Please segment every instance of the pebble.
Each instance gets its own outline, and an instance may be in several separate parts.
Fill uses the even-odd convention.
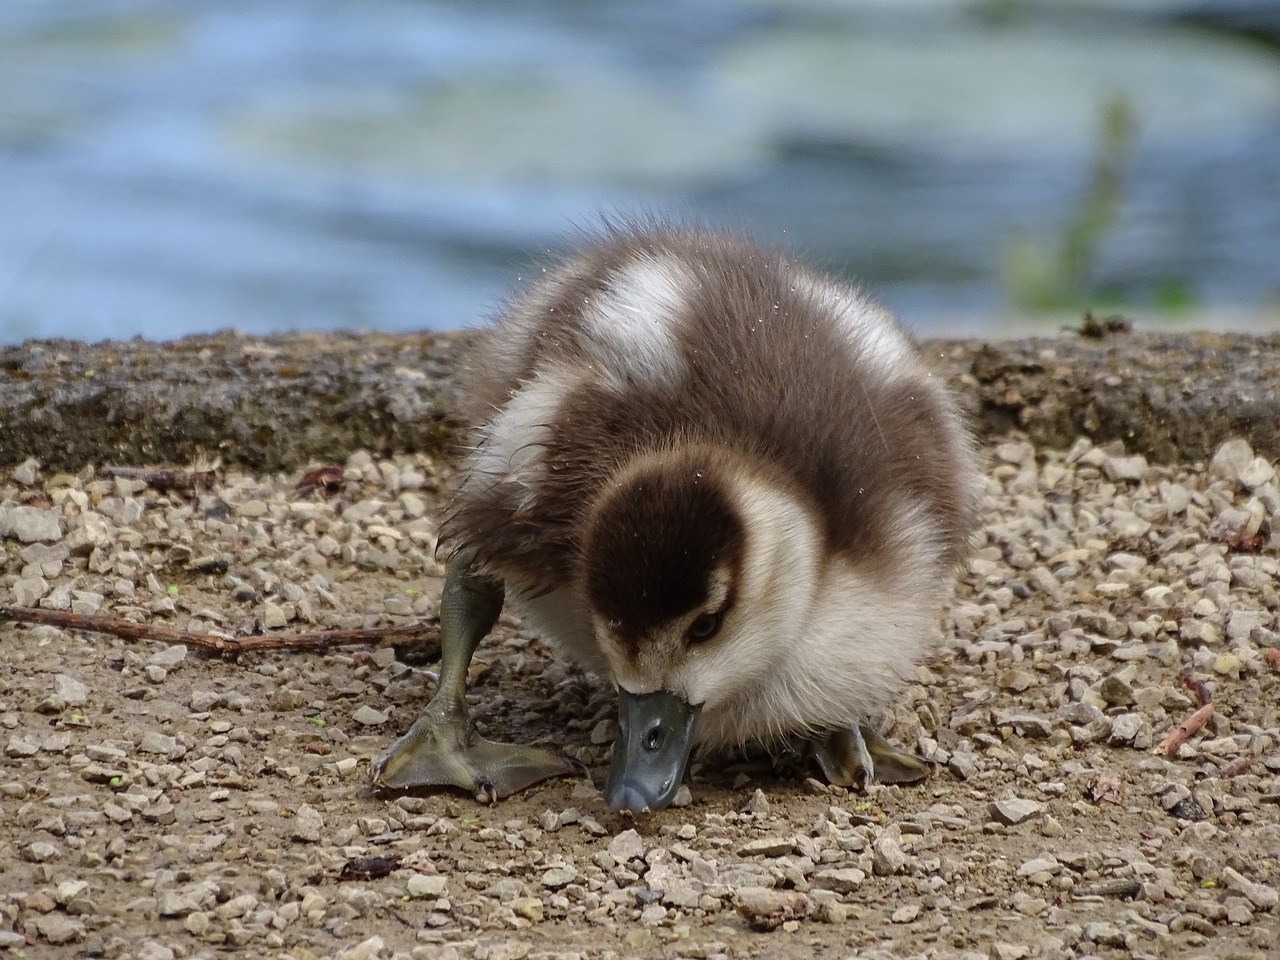
[[[41,938],[47,943],[53,945],[59,945],[81,941],[85,938],[86,930],[85,925],[78,920],[55,913],[37,917],[35,927]]]
[[[753,929],[760,931],[772,931],[788,922],[805,918],[812,908],[812,903],[803,892],[792,890],[781,890],[757,886],[747,886],[736,891],[735,900],[736,910]]]
[[[60,856],[61,851],[55,844],[45,841],[34,841],[23,849],[25,859],[34,863],[43,863],[54,859]]]
[[[744,857],[760,856],[765,857],[779,857],[790,853],[794,848],[794,843],[790,838],[772,837],[765,837],[752,840],[738,847],[737,854]]]
[[[616,834],[610,841],[607,847],[608,852],[616,861],[621,862],[642,858],[644,853],[643,841],[636,829],[627,829]]]
[[[291,822],[291,834],[294,839],[303,842],[313,843],[319,841],[324,827],[324,820],[320,813],[311,805],[304,803],[299,806]]]
[[[197,904],[187,897],[174,890],[163,890],[157,896],[157,914],[162,917],[183,917],[197,910]]]
[[[743,812],[751,815],[757,818],[763,818],[769,815],[770,811],[770,807],[768,799],[763,790],[757,788],[753,793],[751,797],[743,808]]]
[[[1060,869],[1060,864],[1052,855],[1046,854],[1024,862],[1018,867],[1017,875],[1021,877],[1034,877],[1040,874],[1057,874]]]
[[[16,580],[11,588],[14,606],[23,607],[35,607],[39,601],[49,594],[52,586],[41,576],[35,576]]]
[[[1019,919],[1019,941],[985,948],[1000,958],[1204,950],[1208,936],[1245,957],[1274,950],[1277,885],[1256,851],[1274,849],[1280,742],[1268,712],[1280,689],[1262,655],[1276,640],[1276,555],[1213,541],[1212,532],[1272,531],[1280,505],[1272,464],[1250,451],[1219,476],[1085,443],[1072,458],[1013,439],[989,487],[988,521],[948,624],[962,655],[917,670],[893,716],[895,737],[947,765],[923,787],[874,787],[865,794],[747,774],[707,785],[708,802],[628,824],[610,816],[590,782],[534,788],[580,807],[542,813],[513,797],[489,809],[448,791],[387,801],[364,792],[369,760],[385,748],[391,708],[419,702],[431,684],[387,649],[255,657],[244,666],[192,656],[183,647],[92,641],[56,628],[20,627],[5,665],[26,684],[18,697],[0,689],[0,730],[11,772],[0,793],[23,817],[6,925],[19,918],[30,935],[42,916],[74,921],[93,951],[286,953],[304,941],[319,956],[377,946],[378,958],[551,958],[570,934],[581,960],[660,953],[709,959],[748,953],[745,924],[797,932],[829,951],[875,916],[893,923],[905,953],[974,951],[980,918],[994,906]],[[409,461],[367,459],[365,481],[349,476],[341,493],[296,500],[291,479],[228,476],[217,494],[163,495],[142,485],[67,478],[55,489],[34,470],[21,495],[42,492],[58,506],[28,515],[57,539],[11,542],[0,600],[236,632],[264,616],[322,626],[375,626],[436,613],[436,481],[408,483]],[[608,693],[559,664],[508,622],[474,717],[519,728],[528,682],[550,705],[537,722],[563,724],[595,776],[616,728]],[[1134,749],[1195,709],[1182,675],[1208,682],[1224,715],[1174,759]],[[126,949],[110,942],[121,875],[145,881],[127,915],[139,935]],[[334,881],[344,862],[396,854],[401,869],[383,881]],[[0,512],[11,525],[17,486],[0,474]],[[1095,774],[1115,770],[1115,790],[1095,789]],[[764,891],[744,914],[742,890]],[[995,800],[1017,790],[1045,801]],[[714,770],[691,777],[699,796]],[[276,792],[254,794],[263,774]],[[1102,816],[1115,832],[1089,832]],[[1251,764],[1229,776],[1219,764]]]
[[[1053,726],[1047,719],[1033,715],[1012,711],[997,711],[994,716],[997,726],[1011,728],[1018,735],[1034,739],[1043,739],[1049,737]]]
[[[533,923],[541,923],[545,916],[545,906],[541,899],[534,897],[517,897],[511,901],[509,905],[513,913],[528,920]]]
[[[874,874],[878,876],[889,876],[901,872],[908,862],[908,858],[899,841],[893,836],[887,833],[876,840],[872,847],[873,859],[872,863]]]
[[[1259,457],[1255,457],[1237,472],[1236,477],[1245,488],[1251,491],[1255,491],[1275,481],[1277,477],[1275,467],[1266,459]]]
[[[1249,467],[1255,457],[1253,451],[1246,439],[1234,438],[1224,442],[1217,447],[1208,465],[1208,472],[1210,476],[1217,479],[1238,480],[1243,472]]]
[[[148,659],[148,666],[159,667],[167,672],[175,670],[185,662],[187,655],[187,647],[181,643],[163,647]]]
[[[1138,455],[1133,456],[1109,456],[1103,461],[1102,468],[1107,478],[1112,480],[1141,481],[1147,473],[1148,465],[1145,457]]]
[[[833,890],[839,893],[849,893],[859,888],[866,879],[866,875],[862,870],[852,867],[844,868],[830,868],[818,871],[813,875],[812,880],[813,885],[819,888]]]
[[[1032,800],[1020,798],[1010,798],[992,802],[989,806],[990,815],[997,821],[1006,825],[1017,825],[1042,814],[1044,808],[1043,804]]]
[[[364,726],[379,726],[387,722],[389,718],[388,714],[381,712],[368,705],[363,705],[353,712],[352,718],[355,722]]]
[[[1231,867],[1227,866],[1222,869],[1222,881],[1228,889],[1243,894],[1256,909],[1270,911],[1275,909],[1280,899],[1280,895],[1275,888],[1264,884],[1251,881]]]
[[[897,908],[891,915],[890,919],[892,923],[899,924],[914,922],[919,916],[922,906],[918,903],[913,903]]]
[[[14,468],[12,475],[14,481],[24,486],[32,486],[38,481],[40,461],[29,457]]]
[[[427,874],[413,873],[406,882],[406,891],[411,898],[418,899],[426,897],[439,898],[447,895],[448,889],[448,882],[446,876]]]
[[[546,870],[541,877],[541,882],[543,886],[553,889],[561,888],[575,881],[579,875],[573,867],[556,867]]]
[[[385,943],[381,937],[375,935],[341,951],[336,955],[342,960],[376,960],[386,949]]]
[[[19,758],[33,756],[40,752],[40,746],[33,740],[15,734],[10,737],[5,747],[5,755],[10,757]]]
[[[0,539],[12,537],[23,543],[56,542],[62,540],[63,532],[58,516],[53,510],[31,506],[0,506]]]
[[[1132,713],[1127,713],[1112,716],[1108,740],[1112,744],[1132,744],[1136,746],[1142,746],[1137,741],[1146,727],[1146,721],[1140,715]]]

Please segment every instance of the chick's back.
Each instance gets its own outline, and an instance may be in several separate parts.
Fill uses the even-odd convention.
[[[896,561],[894,521],[905,502],[927,520],[928,551],[941,567],[952,567],[963,555],[976,515],[977,493],[970,441],[952,397],[893,318],[858,290],[731,235],[706,229],[627,223],[608,225],[583,251],[550,269],[514,300],[481,338],[464,389],[472,445],[453,512],[442,531],[442,540],[465,544],[492,566],[553,589],[573,575],[584,513],[609,477],[635,455],[693,442],[737,450],[809,503],[820,520],[824,551],[853,557],[868,570],[890,570]]]

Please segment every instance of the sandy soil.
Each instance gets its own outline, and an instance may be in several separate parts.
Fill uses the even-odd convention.
[[[992,446],[988,529],[946,621],[952,640],[907,686],[885,729],[942,761],[925,785],[852,794],[807,779],[813,771],[701,762],[691,774],[689,802],[631,826],[610,814],[589,780],[549,782],[489,808],[460,793],[378,798],[367,789],[368,764],[413,718],[434,684],[408,650],[355,648],[327,654],[271,653],[226,660],[163,644],[0,622],[0,873],[0,956],[49,957],[527,957],[1270,957],[1280,955],[1280,744],[1275,471],[1245,446],[1205,464],[1153,466],[1118,449],[1041,450],[1014,436]],[[381,462],[357,455],[333,492],[298,493],[297,475],[219,475],[211,488],[189,493],[23,466],[0,473],[1,600],[220,631],[421,623],[428,637],[440,582],[431,536],[450,472],[421,456]],[[599,783],[613,733],[611,695],[504,619],[472,672],[475,715],[491,737],[555,743],[583,761]],[[1190,677],[1211,697],[1217,715],[1170,759],[1153,747],[1199,705]],[[369,858],[391,858],[384,876],[361,876]]]

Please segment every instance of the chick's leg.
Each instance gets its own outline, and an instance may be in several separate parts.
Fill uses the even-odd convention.
[[[469,556],[455,553],[448,564],[441,604],[441,659],[438,690],[414,725],[372,766],[372,784],[375,789],[392,790],[426,786],[454,786],[473,792],[479,801],[491,803],[549,777],[579,773],[579,767],[567,757],[541,748],[495,743],[479,736],[470,722],[465,699],[467,672],[476,647],[497,621],[504,599],[502,582],[476,571]]]
[[[813,743],[815,757],[830,783],[843,786],[865,787],[873,782],[892,784],[911,783],[925,778],[930,773],[930,761],[901,750],[890,743],[873,728],[864,724],[857,724],[831,733]]]

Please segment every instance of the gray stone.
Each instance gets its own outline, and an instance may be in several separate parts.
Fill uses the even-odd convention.
[[[1229,611],[1226,632],[1228,639],[1234,642],[1242,642],[1250,639],[1253,629],[1266,625],[1271,618],[1270,614],[1257,610],[1250,610],[1237,609]]]
[[[947,762],[948,769],[959,779],[963,781],[969,780],[977,774],[977,767],[976,760],[973,754],[965,752],[958,752],[951,755]]]
[[[578,875],[576,870],[571,867],[552,867],[542,873],[541,882],[543,886],[553,889],[557,889],[574,882]]]
[[[441,875],[414,873],[406,883],[406,891],[410,897],[415,899],[428,898],[439,898],[447,895],[448,883],[446,877]]]
[[[83,939],[85,935],[85,925],[79,921],[72,919],[63,914],[55,912],[38,917],[35,922],[35,927],[41,938],[48,944],[59,945],[78,941]]]
[[[883,834],[873,845],[873,872],[878,876],[889,876],[901,872],[904,868],[908,860],[907,856],[898,840],[890,834]]]
[[[1253,491],[1270,483],[1276,479],[1276,471],[1273,465],[1266,459],[1259,457],[1255,457],[1237,473],[1237,480],[1248,490]]]
[[[163,734],[154,730],[149,730],[144,733],[139,745],[139,750],[146,753],[155,754],[167,757],[174,757],[180,753],[176,737]]]
[[[908,923],[915,921],[919,916],[922,906],[918,903],[912,903],[900,907],[891,914],[890,921],[895,924]]]
[[[1134,713],[1126,713],[1112,717],[1107,741],[1113,744],[1133,744],[1142,732],[1146,724],[1145,720],[1139,715]]]
[[[643,841],[636,829],[629,829],[616,834],[608,845],[607,851],[616,861],[625,863],[630,860],[642,858],[644,853]]]
[[[1148,466],[1146,458],[1140,455],[1132,456],[1112,456],[1103,461],[1102,468],[1104,473],[1110,480],[1141,481],[1147,472]]]
[[[381,937],[374,935],[359,943],[345,949],[337,954],[339,960],[376,960],[387,949]]]
[[[352,713],[352,718],[355,722],[365,726],[378,726],[385,723],[388,719],[388,715],[381,712],[368,705],[363,705]]]
[[[165,890],[157,894],[157,914],[162,917],[183,917],[197,910],[197,904],[185,896],[174,890]]]
[[[187,647],[182,644],[173,644],[165,647],[153,654],[148,660],[148,665],[159,667],[167,671],[172,671],[185,661],[187,654]]]
[[[22,607],[35,607],[37,603],[49,593],[50,585],[43,577],[38,576],[17,580],[14,584],[12,590],[14,605]]]
[[[752,928],[758,931],[772,930],[790,920],[802,919],[809,914],[813,904],[803,892],[792,890],[781,890],[760,886],[747,886],[736,891],[736,910]]]
[[[325,821],[320,814],[314,807],[304,803],[297,809],[292,826],[292,835],[294,839],[303,842],[314,843],[320,840]]]
[[[677,870],[664,864],[651,869],[645,876],[645,882],[650,889],[661,892],[661,902],[669,906],[690,909],[697,907],[705,887],[700,883],[692,881]]]
[[[1025,862],[1018,867],[1017,875],[1021,877],[1031,877],[1043,873],[1055,874],[1059,872],[1061,868],[1059,862],[1051,855],[1046,854]]]
[[[737,855],[745,857],[754,856],[777,857],[789,854],[794,848],[794,843],[791,839],[778,837],[766,837],[748,841],[737,849]]]
[[[1214,478],[1236,481],[1254,458],[1254,453],[1249,443],[1241,438],[1234,438],[1221,443],[1214,453],[1208,465],[1208,473]]]
[[[40,747],[33,739],[13,734],[6,745],[4,755],[15,758],[20,758],[33,756],[39,752]]]
[[[997,821],[1006,825],[1016,825],[1038,816],[1043,812],[1044,805],[1032,800],[1020,798],[1010,798],[992,802],[989,806],[990,815]]]
[[[1079,726],[1086,726],[1101,719],[1104,715],[1101,709],[1094,705],[1082,701],[1065,704],[1058,708],[1056,715],[1061,719],[1072,725]]]
[[[1122,678],[1112,674],[1104,679],[1099,688],[1099,693],[1109,706],[1131,706],[1134,702],[1134,693],[1131,684]]]
[[[13,469],[12,477],[15,482],[24,486],[33,486],[38,480],[39,461],[29,457]]]
[[[64,674],[57,674],[54,679],[54,694],[65,706],[84,706],[88,700],[88,687],[82,682]]]
[[[814,886],[823,889],[833,890],[839,893],[850,893],[862,885],[866,878],[866,874],[862,870],[852,867],[845,868],[830,868],[818,871],[813,876],[811,881]]]
[[[0,509],[0,538],[13,537],[24,543],[56,542],[62,539],[63,533],[58,515],[51,509],[23,505]]]
[[[995,724],[999,727],[1011,727],[1015,733],[1030,739],[1044,739],[1050,736],[1052,727],[1049,721],[1044,718],[1029,714],[1012,711],[996,711],[994,716]]]
[[[59,856],[60,850],[55,844],[45,841],[34,841],[23,850],[25,860],[35,863],[46,862]]]
[[[1224,867],[1222,871],[1222,880],[1227,888],[1244,895],[1255,908],[1262,910],[1274,910],[1280,902],[1280,894],[1274,888],[1262,883],[1255,882],[1250,880],[1231,867]]]

